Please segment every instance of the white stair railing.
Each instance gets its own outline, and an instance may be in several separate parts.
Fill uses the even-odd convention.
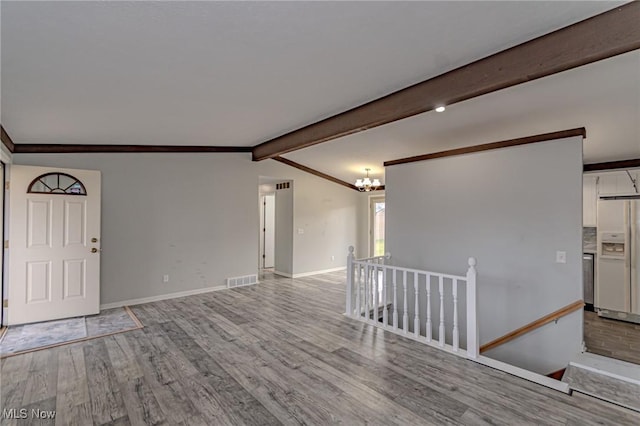
[[[467,274],[460,276],[436,272],[394,266],[386,263],[390,258],[390,254],[362,259],[355,259],[352,245],[349,249],[347,272],[346,315],[387,330],[460,355],[475,360],[479,355],[476,281],[477,277],[475,258],[469,258]],[[460,294],[464,294],[466,301],[466,349],[461,349],[460,342],[459,299]],[[437,308],[439,313],[437,339],[434,343],[432,313]],[[447,323],[448,314],[445,300],[448,295],[452,297],[451,322]],[[412,325],[409,320],[409,294],[414,298],[413,302]],[[432,298],[431,279],[437,283],[438,297]],[[389,319],[389,290],[392,294],[392,315]],[[451,330],[451,342],[447,344],[446,331]],[[402,319],[399,323],[399,302],[402,308]],[[426,303],[421,304],[420,294],[425,295]],[[432,308],[432,301],[439,305]],[[380,303],[383,311],[380,316]],[[423,334],[421,324],[425,325]]]

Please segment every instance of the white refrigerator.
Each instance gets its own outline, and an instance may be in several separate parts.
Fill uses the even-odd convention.
[[[597,267],[595,291],[595,306],[600,315],[635,322],[640,322],[640,277],[638,268],[640,261],[640,195],[629,195],[625,196],[603,196],[598,200],[597,213]]]

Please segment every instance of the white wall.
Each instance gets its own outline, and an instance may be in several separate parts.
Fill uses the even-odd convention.
[[[290,181],[290,188],[285,188],[276,190],[275,201],[275,226],[274,245],[276,249],[274,256],[274,268],[277,273],[290,277],[293,273],[294,261],[293,257],[294,213],[294,183]]]
[[[17,164],[96,169],[102,171],[102,237],[101,304],[223,285],[226,277],[257,273],[256,255],[259,251],[259,226],[258,189],[259,175],[294,180],[294,228],[303,227],[305,234],[294,234],[294,274],[329,269],[346,265],[346,248],[356,242],[356,212],[359,193],[274,161],[252,162],[249,154],[158,153],[154,154],[15,154],[12,161]],[[162,283],[162,274],[169,274],[170,282]],[[329,259],[335,254],[335,262]]]
[[[465,275],[469,255],[477,258],[480,338],[485,343],[568,304],[582,298],[582,139],[578,137],[388,167],[386,171],[386,242],[394,263],[404,266]],[[579,351],[582,339],[582,312],[576,312],[531,334],[486,353],[491,357],[545,374],[566,366],[570,358]],[[556,249],[567,252],[567,264],[555,264]]]

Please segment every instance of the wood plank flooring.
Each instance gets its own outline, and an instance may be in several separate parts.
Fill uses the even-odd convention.
[[[627,407],[636,411],[640,412],[640,385],[583,369],[578,366],[570,365],[567,369],[562,381],[569,383],[574,391],[589,395]]]
[[[146,328],[122,334],[8,358],[1,362],[0,404],[3,409],[37,408],[57,411],[55,424],[107,424],[228,425],[330,424],[417,425],[465,424],[640,425],[640,414],[591,398],[569,396],[344,317],[344,272],[297,279],[264,277],[259,285],[140,305],[132,308]],[[1,424],[54,424],[50,421],[4,419]]]
[[[584,339],[588,352],[636,364],[640,364],[640,324],[638,324],[600,317],[594,312],[584,311]]]

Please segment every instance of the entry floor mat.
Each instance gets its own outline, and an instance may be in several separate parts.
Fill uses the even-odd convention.
[[[128,307],[103,310],[96,315],[13,326],[9,326],[0,338],[0,359],[29,352],[120,333],[140,329],[143,325]]]

